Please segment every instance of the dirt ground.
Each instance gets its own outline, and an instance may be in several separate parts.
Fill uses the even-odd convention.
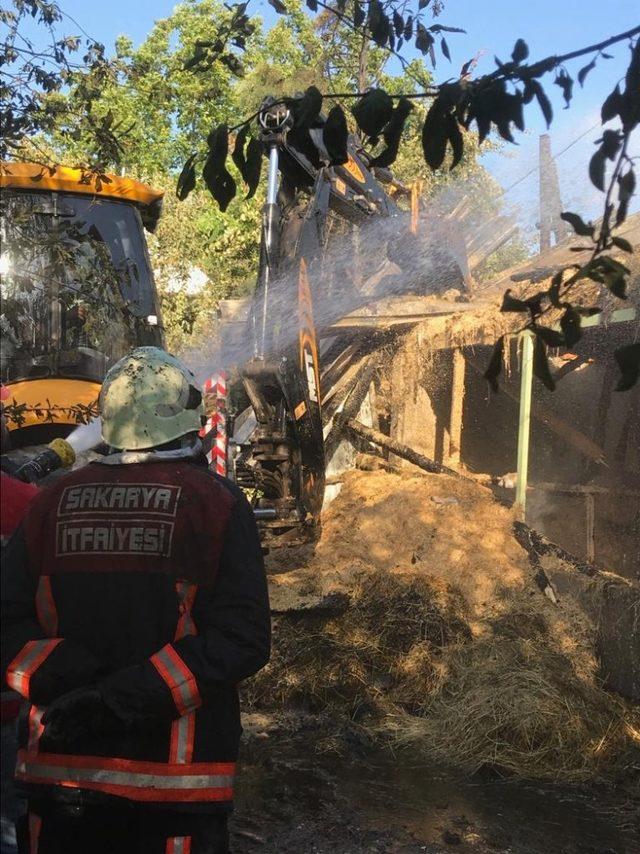
[[[637,817],[640,812],[640,796],[604,788],[580,787],[551,787],[490,778],[457,776],[446,770],[411,762],[405,755],[400,761],[354,739],[350,759],[325,760],[313,750],[316,732],[315,722],[309,718],[292,737],[290,722],[277,724],[265,717],[254,716],[244,722],[249,734],[239,779],[236,812],[231,823],[232,854],[420,854],[586,854],[637,854],[640,848]]]

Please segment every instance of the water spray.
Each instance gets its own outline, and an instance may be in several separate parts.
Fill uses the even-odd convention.
[[[99,417],[86,424],[80,425],[65,439],[56,438],[41,452],[18,468],[13,476],[22,482],[33,483],[40,481],[53,472],[60,469],[71,468],[76,461],[77,455],[92,449],[101,443],[101,421]]]

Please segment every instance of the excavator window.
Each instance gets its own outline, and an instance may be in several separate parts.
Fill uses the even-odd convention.
[[[0,362],[2,380],[4,384],[30,378],[61,376],[101,381],[108,367],[134,346],[159,343],[155,290],[139,213],[135,205],[125,202],[60,193],[4,190],[0,206],[2,247],[0,259],[0,283],[2,296]]]

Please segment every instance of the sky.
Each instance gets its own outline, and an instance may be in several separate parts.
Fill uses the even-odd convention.
[[[444,12],[435,22],[466,29],[466,34],[446,34],[452,60],[449,64],[438,51],[435,82],[456,76],[464,62],[482,52],[474,73],[479,75],[495,69],[494,54],[504,61],[508,59],[517,38],[523,37],[529,46],[531,59],[564,53],[596,43],[640,24],[640,5],[637,0],[568,0],[445,0]],[[589,182],[586,172],[587,164],[600,133],[600,104],[624,74],[628,60],[628,48],[624,42],[610,48],[613,60],[600,59],[582,89],[575,83],[571,109],[564,110],[560,89],[552,84],[552,75],[546,75],[544,82],[554,108],[554,120],[550,130],[552,151],[557,157],[563,206],[589,217],[598,216],[603,197]],[[505,143],[499,152],[486,154],[482,161],[506,191],[505,202],[517,213],[522,225],[533,227],[535,212],[530,200],[538,195],[537,173],[520,179],[536,165],[540,133],[546,132],[546,125],[536,104],[532,104],[525,110],[526,132],[517,136],[518,146]],[[155,21],[169,15],[176,4],[172,0],[110,0],[107,6],[94,0],[60,0],[60,6],[93,37],[110,47],[118,34],[128,34],[136,44],[144,40]],[[251,0],[248,12],[262,16],[268,27],[278,17],[265,0]],[[592,57],[588,56],[571,61],[567,67],[573,77]],[[640,134],[636,134],[630,154],[640,155]],[[68,32],[77,32],[77,28],[68,21]],[[631,208],[639,209],[639,195]]]

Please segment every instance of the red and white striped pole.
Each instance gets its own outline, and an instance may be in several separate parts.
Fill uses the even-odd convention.
[[[206,455],[211,468],[221,475],[226,477],[227,467],[226,463],[227,453],[226,414],[226,398],[227,394],[226,373],[220,373],[205,380],[203,387],[206,404],[210,402],[213,396],[215,400],[215,406],[209,413],[205,425],[200,432],[200,436],[204,437],[215,431],[215,437],[210,450]]]
[[[214,449],[215,470],[219,475],[226,476],[227,472],[227,443],[226,420],[226,407],[227,389],[226,374],[222,372],[216,377],[216,407],[217,411],[216,428],[216,439]]]

